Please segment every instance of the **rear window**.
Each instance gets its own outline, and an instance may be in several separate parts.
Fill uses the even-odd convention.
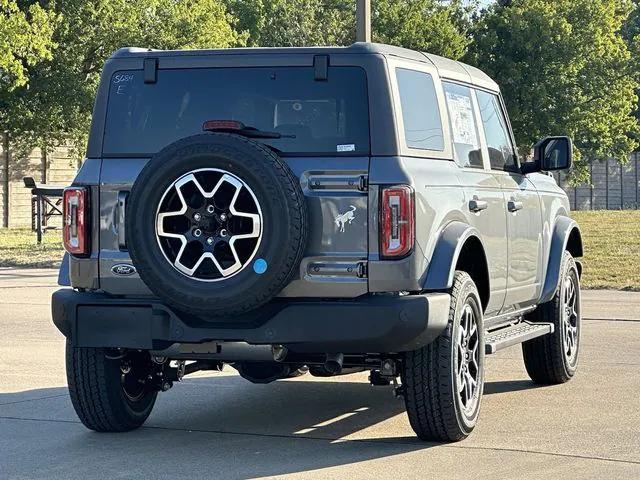
[[[368,102],[365,71],[357,67],[330,67],[328,81],[315,81],[313,67],[280,67],[276,68],[252,67],[248,68],[222,68],[159,70],[156,83],[144,84],[142,70],[119,71],[114,74],[111,81],[103,147],[105,156],[150,155],[178,139],[202,132],[203,122],[210,120],[236,120],[261,130],[276,132],[295,138],[265,139],[259,140],[285,153],[349,155],[369,153],[369,133]]]
[[[417,149],[442,151],[444,147],[444,140],[439,109],[433,80],[430,74],[407,69],[397,68],[396,74],[400,98],[404,126],[405,140],[407,147]]]

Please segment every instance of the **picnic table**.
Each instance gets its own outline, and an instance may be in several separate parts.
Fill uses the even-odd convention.
[[[62,206],[64,186],[59,185],[41,184],[37,184],[32,177],[24,177],[23,180],[25,187],[31,189],[32,199],[32,229],[37,233],[37,243],[40,244],[45,231],[59,229],[60,227],[48,224],[52,217],[63,215]]]

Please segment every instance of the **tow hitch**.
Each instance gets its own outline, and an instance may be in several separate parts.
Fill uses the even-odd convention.
[[[400,368],[399,361],[394,359],[383,359],[379,369],[371,370],[369,378],[371,385],[376,386],[387,386],[393,383],[394,387],[394,396],[399,397],[404,397],[404,386],[400,385],[398,381],[399,371]]]

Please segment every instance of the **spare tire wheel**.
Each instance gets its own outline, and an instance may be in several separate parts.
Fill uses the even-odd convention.
[[[308,228],[307,208],[299,182],[284,162],[271,150],[259,143],[234,134],[211,133],[192,136],[169,145],[149,160],[134,183],[127,203],[126,222],[127,244],[131,258],[141,278],[153,293],[181,311],[208,316],[241,314],[256,308],[272,299],[290,280],[298,268],[306,245]]]

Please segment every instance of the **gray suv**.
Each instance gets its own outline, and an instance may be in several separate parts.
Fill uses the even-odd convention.
[[[96,431],[126,431],[140,426],[150,414],[158,394],[191,373],[230,365],[251,382],[264,383],[308,373],[324,377],[369,370],[372,385],[394,385],[394,393],[404,398],[410,424],[422,440],[457,441],[471,434],[479,415],[486,355],[521,343],[527,371],[536,384],[566,383],[576,372],[580,335],[580,286],[582,243],[579,226],[569,217],[569,199],[547,172],[571,167],[572,142],[566,137],[545,138],[535,146],[532,162],[520,164],[500,90],[489,77],[473,67],[433,55],[382,45],[359,43],[349,47],[170,51],[122,48],[106,62],[95,105],[86,161],[64,196],[64,242],[68,253],[60,273],[61,288],[52,297],[53,321],[67,339],[67,376],[72,403],[83,424]]]

